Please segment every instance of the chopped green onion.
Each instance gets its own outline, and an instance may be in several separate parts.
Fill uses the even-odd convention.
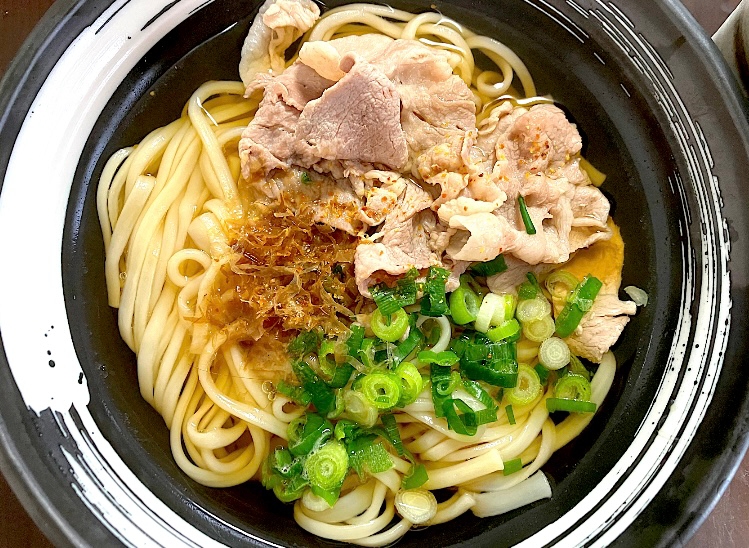
[[[504,309],[504,299],[500,296],[493,293],[487,293],[484,297],[480,306],[474,325],[476,330],[483,333],[487,332],[492,323],[498,309]]]
[[[461,371],[471,380],[484,381],[495,386],[510,388],[515,387],[517,380],[517,371],[518,365],[516,355],[516,344],[512,342],[504,342],[484,344],[478,344],[468,342],[460,362]]]
[[[409,334],[403,341],[398,344],[390,357],[391,365],[396,366],[411,356],[413,352],[422,347],[425,337],[423,333],[415,324],[416,320],[413,314],[409,319]]]
[[[494,422],[498,421],[497,416],[498,407],[494,406],[494,407],[474,411],[473,418],[468,417],[469,421],[477,426]]]
[[[500,325],[506,321],[514,318],[517,299],[515,295],[508,293],[497,295],[500,300],[500,304],[495,309],[490,323],[495,326]]]
[[[346,415],[363,427],[372,427],[376,423],[378,416],[378,408],[373,405],[362,393],[356,390],[344,390],[344,406]]]
[[[517,290],[519,299],[522,300],[534,299],[538,297],[544,297],[537,279],[533,272],[527,272],[526,275],[527,280],[521,283]]]
[[[380,416],[383,425],[385,437],[391,444],[396,451],[398,455],[403,455],[405,451],[397,425],[396,417],[391,413],[387,413]]]
[[[344,395],[341,390],[335,390],[335,400],[333,408],[325,415],[329,419],[336,419],[341,416],[345,409],[345,404]]]
[[[449,298],[450,310],[453,322],[458,325],[465,325],[476,320],[478,314],[480,301],[479,296],[467,285],[462,284],[456,290],[451,293]]]
[[[316,351],[320,343],[321,337],[321,333],[317,330],[301,332],[288,346],[287,349],[288,354],[292,357],[298,358],[310,353]]]
[[[451,370],[449,366],[443,366],[433,363],[430,366],[430,375],[432,398],[436,416],[443,417],[443,403],[451,392],[449,391],[452,386],[451,381]]]
[[[579,358],[571,354],[570,356],[569,367],[570,372],[580,375],[584,377],[589,381],[591,380],[591,375],[587,368],[583,365]]]
[[[336,440],[329,440],[306,459],[304,466],[304,473],[311,486],[313,493],[323,498],[332,506],[338,498],[340,490],[349,468],[349,456],[344,444]]]
[[[304,507],[308,509],[316,512],[320,512],[331,508],[326,500],[316,495],[311,489],[306,489],[301,499],[301,502]]]
[[[461,275],[459,279],[459,284],[467,287],[471,289],[479,298],[479,303],[488,290],[485,285],[479,283],[474,279],[472,275],[466,273]]]
[[[584,401],[589,401],[591,397],[591,385],[589,381],[582,376],[574,373],[569,373],[557,381],[554,390],[554,394],[556,398]]]
[[[504,343],[491,343],[488,338],[484,334],[475,333],[472,340],[467,343],[462,357],[466,360],[471,361],[476,361],[485,360],[492,355],[492,349]]]
[[[336,422],[334,429],[334,435],[335,439],[340,440],[344,439],[350,440],[360,435],[364,431],[357,423],[345,419],[341,419]]]
[[[452,351],[445,351],[437,353],[429,350],[425,351],[422,351],[417,354],[417,358],[421,362],[429,364],[434,363],[441,366],[450,366],[458,362],[460,358]]]
[[[559,337],[565,338],[572,334],[578,326],[585,313],[590,310],[595,299],[602,286],[602,282],[588,273],[570,294],[564,307],[556,319],[556,331]]]
[[[435,386],[437,391],[440,396],[448,396],[452,394],[455,390],[461,386],[462,380],[460,374],[456,371],[450,371],[450,377],[449,384],[439,383]]]
[[[549,398],[546,400],[547,410],[550,412],[563,411],[567,412],[588,413],[595,412],[597,407],[594,402],[557,398]]]
[[[400,339],[405,334],[409,324],[409,316],[402,308],[388,316],[384,316],[378,308],[371,314],[371,328],[375,335],[386,342],[394,342]]]
[[[534,272],[530,271],[526,273],[526,277],[529,283],[536,288],[537,292],[539,293],[541,292],[541,288],[537,278]]]
[[[395,498],[395,505],[398,512],[403,518],[414,524],[424,524],[433,518],[436,514],[438,507],[437,501],[434,495],[431,491],[424,489],[399,490]]]
[[[295,386],[288,384],[286,381],[282,380],[275,386],[277,391],[296,403],[304,407],[308,406],[311,401],[311,397],[309,393],[305,392],[301,386]]]
[[[547,380],[549,376],[550,370],[545,367],[539,362],[534,368],[539,377],[539,379],[542,385],[545,385]]]
[[[543,341],[539,349],[539,360],[548,370],[558,370],[565,366],[570,362],[571,356],[568,346],[563,340],[557,337],[552,337]]]
[[[459,434],[471,436],[475,435],[477,431],[477,427],[474,410],[466,403],[462,399],[448,398],[443,401],[443,414],[447,421],[448,428]]]
[[[416,299],[419,289],[416,285],[416,280],[419,276],[419,271],[414,268],[410,268],[412,269],[405,273],[402,278],[399,279],[397,283],[398,291],[398,297],[400,300],[402,306],[407,306],[416,303]]]
[[[555,333],[555,325],[554,321],[550,315],[546,315],[539,319],[525,322],[522,329],[523,333],[527,339],[534,342],[541,343],[550,338]]]
[[[464,389],[473,397],[478,400],[487,408],[496,407],[496,403],[489,393],[481,387],[481,386],[478,382],[466,379],[462,381]]]
[[[536,234],[536,229],[531,218],[526,205],[524,197],[522,195],[518,195],[518,201],[521,217],[527,234],[532,235]]]
[[[537,295],[535,298],[521,300],[518,304],[516,311],[516,317],[521,323],[525,323],[539,320],[546,316],[550,315],[551,311],[551,306],[547,299],[541,295]]]
[[[538,295],[538,291],[533,285],[526,281],[523,281],[517,290],[518,294],[518,299],[521,301],[527,300],[531,300],[535,299]]]
[[[519,457],[504,462],[503,476],[507,476],[510,475],[521,470],[523,465],[522,466],[522,461]]]
[[[427,316],[436,317],[441,316],[447,313],[449,309],[445,288],[446,281],[451,273],[447,270],[442,268],[430,266],[424,285],[424,294],[421,300],[421,314]]]
[[[325,414],[329,413],[335,405],[335,393],[312,369],[305,361],[297,361],[292,363],[292,369],[301,382],[303,388],[310,396],[310,401],[320,413]]]
[[[502,323],[502,324],[487,331],[487,335],[491,341],[496,342],[505,341],[503,340],[515,341],[519,339],[521,329],[520,325],[516,319],[513,318]]]
[[[303,184],[311,184],[312,180],[310,177],[309,173],[305,171],[302,171],[300,175],[300,182]]]
[[[512,405],[508,405],[505,407],[505,411],[508,418],[508,421],[510,425],[514,425],[516,424],[516,420],[514,415],[514,411]]]
[[[371,369],[376,367],[375,354],[377,341],[373,338],[365,338],[362,342],[358,353],[358,357],[366,369]]]
[[[339,365],[335,370],[330,380],[327,384],[332,388],[341,388],[347,385],[349,381],[354,370],[354,366],[348,363],[344,363]]]
[[[450,393],[450,387],[452,386],[451,377],[452,372],[449,366],[441,366],[433,362],[430,366],[430,379],[433,395],[444,396]]]
[[[475,263],[472,265],[471,270],[475,275],[488,277],[506,271],[508,267],[502,254],[487,262]]]
[[[483,381],[494,386],[507,387],[514,387],[517,381],[517,374],[516,367],[508,366],[499,367],[497,366],[492,367],[488,365],[477,362],[461,362],[461,370],[469,379]]]
[[[643,290],[635,286],[630,286],[624,287],[624,291],[632,300],[636,306],[647,306],[648,300],[648,294]]]
[[[577,285],[579,281],[576,277],[566,270],[556,270],[550,273],[545,282],[545,285],[547,289],[552,296],[560,299],[564,298],[564,300]]]
[[[506,392],[507,399],[511,404],[520,406],[529,404],[535,400],[542,392],[541,382],[538,374],[534,369],[524,364],[520,364],[518,368],[518,379],[517,384],[514,388],[510,389]]]
[[[475,422],[476,426],[497,421],[497,414],[498,408],[493,398],[481,386],[478,382],[469,380],[463,380],[463,386],[466,391],[470,395],[481,402],[486,408],[475,412]]]
[[[277,447],[273,453],[269,454],[267,464],[270,468],[284,478],[289,478],[301,474],[303,467],[303,458],[295,457],[287,448]]]
[[[386,471],[393,466],[393,461],[388,452],[382,444],[376,441],[378,436],[372,434],[365,434],[346,442],[346,448],[348,453],[350,465],[362,480],[369,474],[374,474]]]
[[[503,321],[506,321],[510,319],[514,318],[518,300],[513,294],[509,294],[502,295],[504,302],[504,308]],[[498,326],[501,322],[497,321],[496,323]]]
[[[471,342],[472,336],[470,331],[467,330],[462,333],[456,338],[451,340],[449,346],[450,350],[456,354],[460,358],[462,358],[464,354],[466,349]]]
[[[404,407],[414,402],[422,391],[424,382],[420,372],[411,362],[402,362],[393,372],[393,376],[397,378],[400,382],[400,397],[396,405],[398,407]]]
[[[381,372],[373,372],[364,376],[361,380],[358,389],[365,397],[369,403],[379,410],[393,409],[400,399],[400,380],[395,378],[392,374]]]
[[[318,352],[318,362],[320,370],[326,375],[332,376],[336,365],[335,355],[336,351],[336,342],[329,339],[323,339],[320,344]],[[327,357],[332,355],[332,359]]]
[[[365,330],[364,326],[357,324],[352,324],[350,327],[350,333],[346,341],[348,355],[354,358],[357,358],[365,337]]]
[[[383,284],[379,284],[369,288],[372,298],[375,302],[381,314],[389,316],[403,307],[396,297],[397,288],[390,288]]]
[[[418,488],[425,484],[429,479],[427,471],[423,464],[412,463],[412,466],[408,474],[405,475],[401,485],[402,489],[409,490]]]
[[[442,334],[442,327],[439,323],[439,318],[445,317],[443,316],[439,317],[435,317],[434,321],[437,325],[431,326],[425,333],[425,340],[424,342],[427,347],[433,347],[438,343],[441,338]],[[424,325],[422,322],[422,326]]]
[[[295,456],[306,455],[330,438],[333,434],[333,427],[331,423],[320,415],[315,413],[306,413],[291,422],[287,428],[288,442],[288,448],[291,454]]]
[[[301,475],[297,475],[285,480],[276,482],[272,487],[274,493],[279,500],[285,503],[295,501],[302,497],[306,488],[309,484],[307,480]]]
[[[415,268],[411,268],[402,278],[398,280],[395,287],[389,287],[383,283],[373,286],[368,289],[383,316],[388,316],[395,312],[399,309],[415,303],[418,290],[415,281],[419,274]]]

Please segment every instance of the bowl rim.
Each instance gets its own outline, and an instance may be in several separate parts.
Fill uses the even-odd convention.
[[[35,522],[56,545],[83,545],[105,541],[116,542],[115,538],[79,499],[58,493],[53,497],[43,480],[51,474],[33,447],[20,441],[29,437],[20,416],[23,409],[0,407],[0,469],[19,500]],[[46,13],[25,41],[0,83],[0,134],[5,138],[9,126],[14,139],[36,95],[45,80],[39,74],[46,75],[82,30],[88,26],[109,6],[95,7],[86,0],[57,0]],[[672,15],[672,22],[695,46],[695,55],[701,61],[706,72],[716,84],[722,102],[745,140],[749,142],[749,127],[747,123],[747,105],[739,85],[717,48],[679,0],[657,0],[651,4]],[[702,510],[698,513],[686,513],[680,516],[676,528],[687,538],[694,534],[725,491],[749,446],[749,394],[735,414],[745,419],[733,430],[722,454],[707,466],[708,472],[695,490],[688,496],[693,502],[700,501]],[[9,366],[0,331],[0,394],[5,401],[22,401]],[[6,147],[0,154],[0,193],[2,189],[5,171],[12,147]],[[55,497],[65,497],[67,504],[54,503]],[[747,329],[737,323],[731,329]]]

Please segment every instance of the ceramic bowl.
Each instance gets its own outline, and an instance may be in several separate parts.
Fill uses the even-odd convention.
[[[482,520],[466,515],[450,523],[407,534],[400,545],[540,546],[545,545],[667,545],[688,538],[722,491],[745,450],[747,426],[747,299],[749,134],[740,95],[715,46],[676,0],[457,0],[442,2],[407,0],[393,5],[420,12],[430,6],[482,33],[502,39],[525,60],[542,93],[552,93],[582,131],[585,155],[609,177],[604,187],[625,242],[624,284],[643,287],[651,300],[634,318],[614,350],[619,366],[612,391],[588,428],[542,468],[553,484],[553,497],[503,516]],[[221,491],[198,485],[183,474],[173,461],[163,419],[140,398],[133,355],[118,336],[115,311],[107,306],[101,237],[95,207],[95,184],[107,157],[119,147],[135,143],[151,130],[176,118],[193,90],[207,79],[236,79],[240,47],[259,2],[232,0],[57,0],[8,73],[0,90],[0,337],[0,465],[24,503],[54,542],[98,546],[119,542],[132,546],[313,545],[323,542],[295,526],[291,510],[254,482]]]

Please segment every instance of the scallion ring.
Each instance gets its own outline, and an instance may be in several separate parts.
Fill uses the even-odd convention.
[[[499,295],[502,304],[495,309],[491,322],[492,325],[500,325],[504,322],[514,318],[518,299],[515,295],[507,293]]]
[[[516,311],[516,318],[522,323],[538,320],[551,313],[551,305],[545,297],[538,295],[537,297],[532,299],[522,300],[518,303]]]
[[[485,334],[491,325],[497,309],[504,310],[504,303],[502,297],[493,293],[487,293],[484,297],[480,306],[474,325],[475,329]]]
[[[532,341],[541,343],[551,337],[555,331],[555,323],[549,314],[537,320],[524,323],[522,330],[526,338]]]
[[[378,418],[378,410],[373,404],[372,405],[362,393],[355,390],[346,390],[344,393],[344,401],[345,415],[363,427],[368,428],[373,427]]]
[[[505,394],[510,404],[520,406],[527,405],[534,401],[542,392],[542,385],[538,373],[532,368],[524,364],[520,364],[518,368],[518,377],[517,384],[513,389],[506,390]]]
[[[326,500],[313,493],[311,489],[307,489],[304,493],[301,500],[303,505],[308,509],[315,512],[319,512],[330,508]]]
[[[330,505],[330,500],[318,491],[332,491],[339,490],[348,472],[349,466],[348,454],[344,444],[336,440],[330,440],[308,457],[304,465],[304,473],[313,488],[317,486],[316,494],[326,499]]]
[[[370,326],[375,335],[382,340],[388,342],[396,342],[405,334],[408,327],[408,315],[403,309],[399,309],[395,312],[386,317],[381,313],[379,309],[375,309],[371,316],[370,322]]]
[[[569,348],[563,340],[557,337],[551,337],[543,341],[539,349],[539,360],[547,369],[554,370],[559,370],[568,364],[570,360],[570,353]]]
[[[395,505],[398,512],[403,518],[415,524],[422,524],[427,522],[435,516],[437,511],[437,501],[434,495],[431,491],[424,489],[413,489],[409,490],[401,490],[396,494],[395,501]]]
[[[552,296],[561,299],[566,299],[570,292],[578,285],[579,281],[576,277],[566,270],[556,270],[548,276],[545,282],[545,286],[546,288]]]
[[[487,335],[492,342],[498,342],[504,340],[516,340],[519,336],[521,329],[520,325],[516,319],[512,318],[491,329],[487,333]]]
[[[581,375],[569,373],[561,378],[557,381],[554,390],[554,394],[556,398],[583,401],[590,401],[591,395],[591,384],[586,378]]]
[[[451,340],[452,334],[452,330],[449,319],[445,316],[436,317],[420,316],[419,317],[416,322],[416,326],[420,327],[428,320],[432,320],[436,322],[440,330],[440,335],[436,344],[431,349],[426,349],[438,353],[447,350]]]
[[[449,303],[453,322],[458,325],[465,325],[476,320],[479,311],[480,299],[478,295],[470,288],[466,285],[462,285],[450,294]]]
[[[404,407],[415,401],[423,388],[424,382],[420,372],[411,362],[403,362],[394,370],[393,374],[400,382],[400,397],[396,405],[398,407]]]
[[[383,372],[372,372],[363,377],[360,382],[358,389],[365,397],[367,401],[379,410],[385,410],[393,408],[398,402],[401,395],[400,380],[395,378],[392,374]]]

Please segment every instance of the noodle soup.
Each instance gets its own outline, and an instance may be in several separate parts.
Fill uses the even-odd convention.
[[[196,91],[178,119],[111,157],[102,175],[97,200],[106,250],[106,272],[110,306],[117,307],[121,337],[137,355],[140,394],[165,418],[176,462],[188,477],[210,487],[228,487],[258,478],[283,502],[294,502],[294,517],[301,527],[319,536],[366,545],[389,545],[415,526],[443,523],[470,511],[478,517],[496,515],[553,495],[540,466],[588,425],[612,385],[617,366],[610,348],[647,295],[631,287],[632,300],[619,300],[624,245],[599,187],[606,178],[581,156],[581,135],[549,97],[537,97],[533,79],[520,58],[494,37],[480,36],[437,13],[413,14],[374,5],[353,5],[320,13],[312,2],[281,2],[264,4],[245,42],[237,82],[207,82]]]

